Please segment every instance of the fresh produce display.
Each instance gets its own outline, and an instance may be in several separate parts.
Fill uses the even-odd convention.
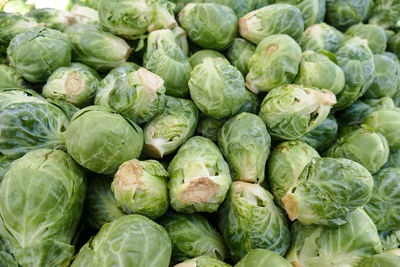
[[[0,0],[0,267],[15,267],[400,267],[400,0]]]

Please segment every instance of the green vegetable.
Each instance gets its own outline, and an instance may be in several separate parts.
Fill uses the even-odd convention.
[[[335,141],[338,131],[338,125],[337,121],[333,115],[329,115],[320,125],[306,135],[299,139],[302,141],[313,147],[315,149],[319,151],[324,151],[332,145]]]
[[[200,256],[193,259],[190,259],[183,262],[174,266],[175,267],[211,267],[209,266],[216,267],[230,267],[232,266],[221,261],[211,257],[204,256]]]
[[[221,58],[226,59],[224,55],[217,51],[208,49],[203,49],[205,50],[200,50],[191,55],[190,59],[189,57],[189,62],[192,68],[193,68],[197,65],[201,64],[202,63],[204,58],[208,57],[217,58]]]
[[[321,23],[319,24],[315,24],[307,28],[302,34],[299,40],[299,43],[303,51],[310,50],[317,52],[321,50],[325,50],[330,52],[334,52],[340,47],[341,47],[344,41],[344,35],[339,31],[333,27],[325,23]]]
[[[235,266],[236,267],[245,267],[249,266],[258,267],[291,267],[290,263],[282,257],[279,255],[269,250],[263,249],[253,249],[242,258]]]
[[[275,3],[285,3],[293,5],[297,7],[300,11],[302,15],[304,22],[304,26],[307,27],[321,22],[324,20],[326,9],[326,0],[275,0]]]
[[[368,17],[371,3],[373,4],[373,1],[367,0],[326,0],[326,19],[328,23],[341,30],[344,30],[353,25],[364,21]]]
[[[379,234],[381,241],[382,245],[382,249],[385,251],[389,251],[393,249],[396,249],[400,247],[400,231],[380,231]]]
[[[349,29],[346,30],[345,35],[351,37],[355,37],[357,36],[368,41],[368,45],[371,50],[374,54],[379,54],[385,52],[386,48],[387,38],[386,40],[386,35],[384,31],[384,29],[379,26],[371,24],[360,24],[362,23],[351,26]]]
[[[394,35],[390,38],[388,45],[389,50],[395,54],[396,54],[399,59],[400,57],[400,33],[398,33]]]
[[[73,24],[76,20],[72,15],[71,13],[63,11],[59,9],[51,8],[36,8],[26,14],[27,17],[31,17],[33,18],[39,23],[47,28],[50,28],[55,29],[60,31],[64,31],[67,27]]]
[[[391,254],[387,253],[382,253],[384,254],[375,255],[368,258],[362,261],[359,266],[362,267],[394,267],[398,266],[400,260],[400,256],[398,255]]]
[[[28,86],[27,84],[22,77],[14,68],[4,65],[0,65],[0,89],[3,88],[27,88]]]
[[[197,132],[198,134],[211,140],[217,143],[218,139],[218,133],[224,124],[227,120],[225,119],[218,120],[211,117],[205,116],[198,122]]]
[[[255,51],[255,46],[249,42],[243,39],[239,38],[235,38],[232,43],[231,45],[227,50],[226,54],[230,62],[245,76],[248,74],[249,70],[248,64]]]

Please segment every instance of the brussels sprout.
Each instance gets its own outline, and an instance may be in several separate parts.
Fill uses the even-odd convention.
[[[270,91],[261,104],[261,109],[259,115],[266,124],[270,134],[278,139],[291,140],[298,139],[311,131],[321,124],[327,117],[330,111],[332,105],[336,103],[336,99],[334,94],[327,90],[321,90],[304,87],[296,85],[284,85],[276,88]]]
[[[114,221],[104,225],[95,237],[89,240],[80,250],[71,266],[71,267],[92,266],[122,266],[126,265],[138,267],[147,267],[151,266],[164,267],[168,267],[170,260],[172,247],[170,238],[164,228],[146,217],[141,215],[125,215]]]
[[[53,8],[39,8],[33,10],[26,14],[26,16],[34,18],[37,22],[44,26],[48,28],[52,28],[60,31],[64,31],[66,27],[67,27],[75,23],[75,18],[68,12]]]
[[[27,83],[23,80],[22,76],[13,68],[5,65],[0,65],[0,88],[26,88],[28,87]]]
[[[207,138],[217,143],[218,139],[218,133],[227,120],[227,119],[218,120],[211,117],[205,116],[199,121],[197,128],[197,133],[202,136]]]
[[[367,40],[360,39],[359,37],[355,37],[346,41],[342,47],[335,53],[338,60],[338,64],[343,70],[345,77],[345,85],[342,91],[337,96],[337,103],[334,108],[337,110],[343,109],[351,105],[356,100],[364,94],[373,81],[373,79],[375,68],[373,55],[367,44]]]
[[[207,115],[216,119],[220,119],[234,115],[239,110],[243,104],[245,99],[245,82],[242,74],[225,59],[205,57],[203,61],[194,68],[189,79],[189,88],[191,97],[198,108]]]
[[[371,6],[370,7],[371,1],[369,0],[326,0],[326,19],[328,23],[341,30],[344,30],[353,25],[362,22],[367,19]]]
[[[143,123],[148,121],[164,109],[165,102],[165,98],[164,94],[165,90],[163,79],[157,75],[149,71],[144,68],[140,68],[128,74],[129,71],[137,67],[133,65],[124,65],[116,68],[101,82],[95,99],[95,104],[111,108],[126,118],[136,123]]]
[[[371,130],[382,134],[387,139],[389,146],[390,150],[395,151],[400,150],[400,109],[396,108],[391,109],[385,109],[377,110],[369,114],[364,121],[365,127]]]
[[[105,224],[115,220],[124,215],[125,215],[118,207],[115,199],[111,190],[111,180],[107,177],[99,175],[93,174],[88,178],[87,192],[85,204],[84,208],[85,218],[91,228],[98,230]]]
[[[384,168],[374,175],[374,185],[371,200],[366,204],[364,208],[367,213],[375,224],[378,230],[390,231],[400,229],[400,219],[398,215],[400,208],[400,192],[398,188],[400,181],[400,168]]]
[[[257,267],[290,267],[292,266],[289,262],[279,255],[271,251],[264,249],[253,249],[242,258],[235,266],[236,267],[250,267],[248,266]]]
[[[379,133],[375,133],[363,128],[359,128],[343,136],[336,141],[336,143],[329,148],[326,153],[327,157],[342,158],[346,158],[359,163],[372,173],[377,172],[387,161],[389,154],[389,150],[388,143],[385,137]]]
[[[303,224],[316,224],[331,227],[336,227],[347,222],[351,212],[367,203],[371,197],[373,182],[372,177],[368,170],[358,163],[351,160],[339,158],[324,158],[316,159],[314,158],[305,168],[296,182],[291,186],[286,194],[282,199],[286,211],[291,221],[298,220]]]
[[[386,96],[391,97],[400,89],[400,64],[396,61],[392,59],[385,55],[374,55],[374,60],[375,68],[374,79],[372,83],[369,87],[364,95],[365,98],[378,98]]]
[[[190,64],[193,69],[196,65],[197,65],[202,63],[204,58],[208,57],[217,58],[221,58],[226,59],[224,55],[214,50],[204,49],[205,50],[200,50],[194,53],[189,59]]]
[[[330,53],[326,55],[321,53],[317,53],[313,51],[307,51],[303,52],[298,74],[295,81],[296,84],[302,85],[310,87],[315,87],[329,90],[335,94],[335,95],[342,91],[345,84],[345,79],[344,74],[341,68],[334,63],[328,56],[332,56],[335,60],[336,58],[334,55]]]
[[[71,62],[71,46],[64,34],[56,30],[41,27],[37,27],[16,35],[11,41],[7,50],[7,54],[13,67],[29,82],[36,83],[45,82],[48,77],[55,70],[60,67],[69,65]]]
[[[168,173],[160,163],[154,160],[140,161],[135,159],[124,162],[119,168],[114,177],[111,187],[118,207],[124,212],[128,214],[137,213],[148,217],[154,219],[159,217],[167,211],[169,205],[168,201],[167,182]]]
[[[143,59],[144,67],[158,75],[164,80],[166,89],[166,94],[177,97],[183,97],[187,96],[189,92],[188,85],[187,85],[190,77],[191,67],[188,60],[176,41],[175,36],[171,30],[165,29],[167,30],[159,30],[151,32],[148,38],[147,45],[147,50]]]
[[[400,247],[400,231],[380,231],[379,234],[381,240],[382,248],[384,251],[388,251],[394,249],[396,249]]]
[[[206,256],[218,259],[223,261],[227,256],[227,250],[223,240],[219,233],[214,228],[204,217],[198,214],[191,214],[177,213],[169,210],[159,221],[160,224],[165,227],[171,239],[173,247],[172,254],[173,260],[180,262],[190,258],[193,258],[201,256]]]
[[[378,234],[375,226],[366,213],[359,208],[351,214],[348,223],[337,228],[331,228],[313,225],[309,226],[303,225],[296,221],[292,227],[292,235],[294,239],[292,242],[291,247],[286,257],[290,261],[293,266],[325,267],[348,266],[357,266],[365,258],[381,252],[381,246]]]
[[[242,37],[256,44],[260,43],[265,37],[278,34],[286,34],[295,39],[299,38],[304,30],[304,22],[300,10],[294,6],[286,4],[272,4],[251,12],[247,14],[239,20],[239,30]]]
[[[224,50],[234,39],[237,33],[237,24],[238,20],[235,14],[231,8],[227,6],[211,3],[188,3],[179,14],[179,21],[182,28],[185,29],[191,41],[203,48],[219,50]]]
[[[136,158],[141,154],[143,143],[143,135],[142,131],[135,123],[125,120],[123,117],[104,107],[96,106],[90,106],[81,110],[74,115],[69,126],[66,131],[65,138],[67,151],[74,159],[78,163],[91,171],[101,174],[110,174],[114,173],[122,163],[128,160]]]
[[[242,106],[237,113],[238,114],[245,112],[256,114],[258,114],[258,113],[260,109],[260,100],[257,95],[247,90],[245,90],[245,100]]]
[[[0,4],[0,10],[7,12],[14,13],[19,13],[24,15],[32,9],[32,6],[28,5],[26,2],[26,0],[8,0],[7,2],[3,1]]]
[[[174,265],[174,267],[221,267],[230,267],[232,266],[228,264],[214,258],[205,256],[201,256],[191,259],[187,260],[179,264]]]
[[[302,34],[299,40],[299,43],[303,51],[308,50],[312,50],[317,52],[321,50],[325,50],[330,52],[334,52],[342,45],[344,41],[344,37],[342,33],[333,27],[329,25],[324,23],[315,24],[307,28]]]
[[[290,141],[281,143],[272,150],[267,165],[268,175],[268,179],[271,190],[275,197],[277,204],[283,208],[282,198],[285,196],[291,186],[296,183],[296,182],[305,168],[313,158],[318,158],[320,157],[317,151],[313,148],[300,140]]]
[[[389,155],[389,156],[388,160],[384,166],[385,168],[390,167],[400,168],[400,150],[394,152],[391,152]]]
[[[239,38],[235,38],[232,43],[231,46],[227,49],[226,53],[229,60],[245,77],[248,74],[249,70],[248,64],[255,51],[255,46],[249,42],[243,39]]]
[[[93,24],[99,24],[99,19],[97,10],[94,9],[89,7],[80,5],[75,3],[71,10],[71,15],[73,16],[76,23]],[[93,0],[96,1],[98,0]]]
[[[64,144],[63,132],[68,124],[68,119],[62,110],[40,98],[35,92],[27,90],[2,90],[0,93],[0,152],[9,158],[17,158],[32,150],[40,148],[62,148]]]
[[[159,158],[163,158],[163,156],[175,152],[177,148],[193,135],[195,131],[198,119],[198,111],[193,102],[189,100],[170,97],[166,97],[166,103],[165,108],[161,114],[157,115],[144,126],[144,153],[152,157]]]
[[[113,35],[113,34],[100,30],[98,26],[87,24],[77,24],[67,28],[65,32],[69,39],[72,45],[72,57],[74,61],[77,61],[87,65],[99,71],[106,71],[118,66],[123,63],[128,59],[132,49],[123,39]]]
[[[92,104],[98,85],[100,77],[94,70],[80,63],[74,63],[67,67],[63,67],[59,68],[52,73],[43,89],[42,93],[44,97],[54,99],[64,100],[79,107],[83,107]]]
[[[360,24],[362,23],[351,26],[349,29],[347,29],[345,33],[347,37],[355,37],[357,36],[363,39],[369,40],[368,41],[368,45],[372,52],[377,54],[385,52],[386,48],[386,43],[387,43],[385,31],[380,26],[371,24]]]
[[[215,212],[224,199],[231,183],[231,177],[229,171],[229,167],[215,144],[210,140],[199,136],[195,136],[188,140],[179,150],[169,165],[168,170],[170,177],[168,185],[171,206],[178,212],[186,212],[190,213],[197,212]]]
[[[74,254],[74,247],[70,245],[79,223],[85,197],[86,185],[83,171],[66,153],[58,150],[38,149],[28,153],[20,159],[14,161],[1,184],[0,191],[0,213],[1,219],[0,238],[6,241],[10,246],[11,251],[19,265],[24,266],[67,266]]]
[[[233,117],[225,123],[219,132],[218,137],[218,144],[220,149],[224,155],[230,167],[232,179],[246,182],[257,183],[262,183],[264,179],[266,162],[269,154],[271,139],[264,123],[261,118],[254,114],[244,112]]]
[[[400,256],[388,253],[383,253],[381,254],[372,256],[364,260],[360,263],[359,267],[394,267],[398,266],[400,260]]]
[[[253,56],[251,57],[248,65],[249,67],[249,72],[246,77],[246,87],[251,91],[256,94],[269,91],[275,87],[293,82],[298,72],[298,68],[301,58],[301,49],[297,43],[292,38],[287,35],[272,35],[262,40],[258,45]]]
[[[324,19],[326,10],[326,0],[275,0],[275,3],[285,3],[290,4],[295,6],[301,11],[302,17],[304,21],[304,27],[308,27],[317,23],[321,23]]]
[[[0,155],[0,184],[4,177],[4,176],[10,167],[13,160],[7,158],[3,155]]]
[[[233,261],[237,262],[247,254],[251,249],[260,248],[268,249],[282,255],[284,255],[290,244],[290,235],[287,220],[280,209],[275,206],[272,195],[258,184],[253,184],[237,181],[232,184],[226,200],[219,211],[218,218],[218,222],[220,230],[230,251]]]
[[[398,58],[400,58],[400,32],[391,37],[388,44],[388,47],[390,51],[397,55]]]

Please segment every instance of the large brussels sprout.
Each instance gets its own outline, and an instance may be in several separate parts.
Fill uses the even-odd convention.
[[[160,224],[165,227],[171,239],[173,247],[172,252],[172,257],[174,261],[180,262],[190,258],[193,258],[201,256],[206,256],[218,259],[223,261],[227,256],[227,250],[223,240],[219,233],[214,228],[204,217],[199,214],[193,214],[177,213],[169,210],[159,221]]]
[[[24,32],[17,34],[11,41],[7,51],[11,66],[15,68],[28,82],[36,83],[45,82],[48,77],[55,70],[60,67],[69,65],[71,62],[71,46],[64,34],[56,30],[40,27],[36,27]]]
[[[280,34],[267,37],[260,42],[257,47],[254,54],[250,59],[248,64],[249,68],[249,72],[246,77],[246,87],[254,93],[264,92],[269,91],[275,87],[291,83],[295,80],[295,78],[298,73],[298,69],[301,59],[301,49],[297,43],[292,38],[287,35],[282,35]]]
[[[387,140],[382,134],[369,131],[369,130],[360,128],[346,134],[337,140],[336,143],[329,148],[326,153],[327,157],[342,158],[346,158],[359,163],[372,173],[377,172],[387,161],[389,154],[389,148]]]
[[[400,150],[400,109],[396,108],[391,109],[383,109],[374,111],[368,115],[364,121],[364,123],[368,129],[382,134],[387,139],[390,149],[394,151]]]
[[[78,163],[91,171],[102,174],[113,174],[123,162],[136,158],[141,154],[143,143],[143,134],[141,129],[134,123],[125,119],[111,110],[100,106],[89,106],[76,113],[66,131],[65,138],[67,151],[74,159]]]
[[[37,8],[27,13],[25,16],[34,18],[37,22],[44,26],[48,28],[52,28],[60,31],[64,31],[66,27],[70,26],[71,25],[76,21],[72,14],[68,12],[53,8]]]
[[[245,76],[248,74],[249,70],[248,64],[255,51],[255,46],[249,42],[241,38],[235,38],[232,43],[230,47],[227,49],[226,54],[230,62]]]
[[[326,19],[328,23],[334,26],[339,29],[343,30],[355,24],[362,22],[367,19],[371,6],[372,1],[368,0],[326,0]]]
[[[341,68],[335,64],[335,62],[328,56],[332,56],[336,61],[335,55],[331,54],[318,53],[313,51],[308,50],[308,51],[303,52],[298,74],[295,81],[296,84],[323,89],[331,90],[335,95],[342,91],[345,84],[345,79],[344,74]]]
[[[396,267],[399,265],[400,257],[399,255],[392,254],[388,253],[383,253],[381,254],[372,256],[364,260],[360,263],[359,267]]]
[[[303,224],[315,224],[333,227],[345,224],[347,222],[351,212],[367,203],[371,197],[373,182],[372,177],[368,170],[358,163],[351,160],[339,158],[325,158],[313,159],[305,168],[296,182],[291,186],[286,194],[282,199],[285,209],[289,217],[293,222],[296,218]]]
[[[265,37],[278,34],[286,34],[290,36],[294,39],[298,39],[304,30],[304,22],[300,10],[294,6],[287,4],[272,4],[251,12],[247,14],[239,20],[239,30],[242,37],[256,44],[260,43]]]
[[[342,91],[337,96],[337,103],[334,108],[338,110],[348,107],[356,100],[361,97],[372,83],[375,69],[373,54],[372,53],[368,46],[367,41],[358,37],[355,37],[347,40],[344,44],[336,53],[338,64],[343,70],[345,77],[345,85]]]
[[[0,152],[9,158],[17,158],[32,150],[39,148],[62,148],[64,145],[64,140],[63,133],[68,123],[68,119],[62,110],[40,98],[35,92],[27,90],[2,90],[0,93]]]
[[[376,227],[366,213],[362,209],[358,209],[351,214],[348,223],[337,228],[331,228],[319,226],[306,226],[296,222],[292,225],[292,235],[294,239],[286,258],[290,261],[293,266],[323,267],[352,266],[357,266],[365,258],[377,254],[381,252],[381,245]]]
[[[351,26],[349,29],[346,30],[345,35],[351,37],[355,37],[357,36],[363,39],[369,40],[368,41],[368,45],[372,52],[376,54],[383,53],[386,49],[386,45],[387,41],[385,31],[379,26],[371,24],[360,24],[362,23]]]
[[[22,266],[61,266],[68,265],[74,254],[74,247],[70,245],[76,232],[82,211],[86,188],[84,173],[80,167],[64,152],[58,150],[38,149],[28,153],[14,162],[2,181],[0,189],[0,214],[1,218],[0,227],[0,238],[6,241],[18,264]]]
[[[147,41],[147,50],[144,56],[143,61],[144,67],[158,75],[164,80],[164,84],[166,88],[166,94],[177,97],[185,97],[189,94],[188,83],[190,77],[191,67],[188,60],[176,41],[175,36],[171,30],[166,29],[164,30],[159,30],[151,32]]]
[[[118,169],[111,186],[118,207],[124,212],[128,214],[137,213],[148,217],[154,219],[159,217],[167,211],[169,205],[168,201],[167,182],[168,173],[160,163],[154,160],[140,161],[135,159],[124,162]]]
[[[54,99],[64,100],[79,107],[83,107],[92,104],[99,82],[100,76],[91,68],[79,63],[74,63],[67,67],[61,67],[54,71],[48,79],[42,90],[43,97]]]
[[[168,267],[170,260],[172,247],[170,238],[164,228],[146,217],[141,215],[126,215],[110,223],[104,225],[95,237],[89,240],[80,250],[71,267],[92,266],[124,266],[147,267],[151,266],[164,267]]]
[[[396,23],[398,22],[400,14],[400,2],[397,0],[375,0],[374,3],[374,8],[373,13],[371,18],[369,18],[369,23],[378,25],[384,28],[385,29],[392,29],[396,28]]]
[[[391,37],[388,44],[388,47],[390,51],[397,55],[398,58],[400,58],[400,32]]]
[[[216,267],[230,267],[232,266],[228,264],[214,258],[205,256],[201,256],[191,259],[187,260],[179,264],[174,265],[174,267],[211,267],[209,266]]]
[[[224,55],[217,51],[208,49],[203,49],[205,50],[200,50],[191,55],[190,59],[189,57],[189,62],[192,68],[193,68],[197,65],[202,63],[203,59],[207,57],[217,58],[221,58],[226,59]]]
[[[331,26],[325,23],[321,23],[319,24],[315,24],[307,28],[302,34],[299,40],[299,44],[303,50],[312,50],[317,52],[321,50],[325,50],[330,52],[334,52],[342,45],[344,41],[344,37],[342,33]]]
[[[220,130],[224,124],[227,120],[228,119],[224,119],[218,120],[207,116],[203,116],[205,117],[201,118],[198,124],[197,129],[197,134],[198,134],[211,140],[217,143],[218,139],[218,134]]]
[[[27,84],[22,77],[14,68],[4,65],[0,64],[0,88],[27,88],[28,86]]]
[[[87,65],[99,71],[106,71],[118,66],[127,60],[132,50],[130,46],[122,39],[108,32],[102,31],[97,25],[83,24],[77,24],[66,28],[65,33],[72,44],[72,56],[73,60]]]
[[[295,141],[289,141],[281,143],[272,150],[267,164],[268,178],[269,184],[276,201],[279,206],[283,207],[282,199],[289,190],[292,185],[296,183],[304,169],[313,158],[318,158],[320,157],[317,151],[312,147],[301,141],[297,140]]]
[[[170,97],[166,97],[166,101],[165,108],[162,113],[157,115],[144,126],[144,153],[155,158],[163,158],[163,156],[175,152],[177,148],[194,134],[198,120],[198,111],[193,102],[189,100]]]
[[[220,230],[230,251],[231,257],[235,263],[245,256],[251,249],[260,248],[268,249],[282,255],[284,255],[290,244],[290,235],[287,220],[280,209],[275,206],[272,195],[258,184],[253,184],[237,181],[232,184],[226,200],[219,211],[218,218],[218,222]]]
[[[219,132],[218,139],[218,144],[220,149],[224,155],[230,167],[232,179],[246,182],[257,183],[262,183],[265,175],[265,166],[270,150],[271,138],[261,118],[254,114],[244,112],[233,117],[225,123]]]
[[[130,63],[124,63],[127,65],[122,65],[112,70],[100,83],[95,100],[95,104],[113,109],[126,118],[136,123],[140,124],[148,121],[164,109],[165,101],[165,88],[163,79],[157,75],[143,68],[136,70],[137,66]]]
[[[279,139],[290,140],[298,139],[311,131],[321,124],[327,117],[330,111],[332,105],[336,104],[336,99],[334,94],[327,90],[321,90],[304,87],[296,85],[288,85],[278,87],[270,91],[264,99],[261,105],[259,116],[264,120],[271,135]]]
[[[188,3],[179,14],[179,21],[181,26],[187,33],[191,41],[203,48],[219,50],[224,50],[233,40],[236,36],[237,32],[237,24],[238,20],[234,12],[230,7],[213,3]]]
[[[302,17],[304,21],[304,27],[308,27],[317,23],[321,23],[324,19],[326,10],[326,0],[275,0],[275,3],[285,3],[293,5],[297,7],[300,11],[302,15]]]
[[[300,139],[315,149],[319,151],[324,151],[332,145],[335,141],[338,131],[338,124],[336,119],[333,115],[329,115],[320,125],[306,135],[301,138]]]
[[[189,82],[189,88],[191,97],[198,108],[207,115],[216,119],[220,119],[234,115],[239,110],[243,104],[245,99],[245,82],[242,74],[225,59],[207,57],[203,59],[202,63],[197,65],[193,70]]]
[[[384,168],[374,175],[374,185],[371,200],[366,204],[364,208],[367,213],[375,224],[378,230],[390,231],[392,230],[400,230],[400,220],[399,216],[400,206],[400,190],[398,186],[400,183],[400,168]]]
[[[253,249],[242,258],[235,266],[236,267],[250,267],[248,266],[257,267],[291,267],[292,265],[285,259],[276,253],[266,249]]]
[[[221,153],[212,141],[203,137],[197,136],[188,140],[179,150],[176,155],[170,163],[168,170],[170,177],[168,185],[171,206],[178,212],[186,212],[191,213],[196,212],[215,212],[224,199],[231,183],[231,178],[228,165],[225,161]]]

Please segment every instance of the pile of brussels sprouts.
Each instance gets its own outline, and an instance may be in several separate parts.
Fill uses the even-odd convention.
[[[400,0],[26,0],[5,0],[0,5],[0,266],[21,267],[112,267],[399,267],[400,261]]]

